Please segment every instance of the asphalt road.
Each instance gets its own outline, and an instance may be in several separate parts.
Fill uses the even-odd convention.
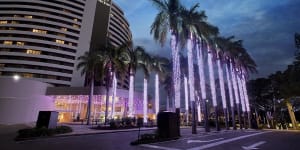
[[[39,139],[30,141],[16,142],[12,141],[12,137],[0,135],[0,149],[3,150],[65,150],[156,150],[160,149],[167,150],[181,150],[185,149],[190,150],[199,150],[203,149],[214,150],[239,150],[248,149],[277,150],[300,150],[300,132],[282,131],[261,131],[249,130],[239,131],[241,130],[233,131],[226,131],[206,133],[202,131],[195,135],[191,135],[191,129],[181,129],[182,138],[177,140],[159,143],[134,146],[130,146],[130,142],[137,139],[137,131],[131,132],[110,133],[102,134],[60,137]],[[149,132],[154,132],[152,131],[145,131],[142,133]]]

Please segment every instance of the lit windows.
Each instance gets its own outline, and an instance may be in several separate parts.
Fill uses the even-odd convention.
[[[29,73],[24,73],[21,75],[25,78],[32,78],[33,76],[33,74]]]
[[[37,50],[27,49],[26,54],[39,55],[41,54],[41,51]]]
[[[79,28],[79,25],[73,24],[74,29],[75,28]]]
[[[56,43],[63,44],[66,42],[63,40],[56,39]]]
[[[61,28],[62,31],[67,31],[67,28]]]
[[[27,15],[25,16],[24,17],[24,18],[31,19],[34,17]]]
[[[7,24],[9,22],[5,20],[0,20],[0,24]]]
[[[76,22],[78,22],[78,19],[76,18],[72,19]]]
[[[61,37],[66,37],[66,35],[64,34],[58,33],[57,35]]]
[[[13,43],[13,41],[4,41],[3,44],[6,45],[12,45]]]
[[[19,24],[19,22],[17,21],[11,21],[12,24]]]
[[[19,42],[15,43],[19,46],[24,46],[24,42],[17,41]]]
[[[32,32],[44,34],[47,34],[47,31],[43,30],[35,29],[33,29]]]

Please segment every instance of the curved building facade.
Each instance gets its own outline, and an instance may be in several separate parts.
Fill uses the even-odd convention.
[[[53,84],[57,86],[70,86],[75,62],[76,58],[76,54],[79,42],[80,30],[82,22],[85,4],[84,1],[74,0],[76,1],[57,1],[17,0],[0,0],[0,72],[1,76],[10,76],[17,74],[23,77],[30,78],[44,82]]]
[[[124,42],[131,39],[131,33],[129,29],[129,25],[125,18],[121,9],[109,0],[67,0],[63,1],[57,0],[0,0],[0,76],[6,76],[19,75],[26,78],[30,78],[57,86],[83,86],[85,77],[80,75],[80,71],[76,70],[77,61],[76,59],[94,46],[100,43],[104,43],[108,41],[115,46],[121,45]]]

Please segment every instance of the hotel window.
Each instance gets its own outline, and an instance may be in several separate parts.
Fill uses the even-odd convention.
[[[2,75],[2,72],[0,72],[0,75]]]
[[[13,43],[13,41],[4,41],[3,44],[6,45],[12,45]]]
[[[19,15],[15,15],[12,17],[22,17]]]
[[[26,54],[40,55],[41,53],[41,51],[37,50],[27,49]]]
[[[26,16],[23,17],[25,18],[32,19],[32,16],[30,16],[26,15]]]
[[[33,74],[29,73],[23,73],[22,77],[23,76],[25,78],[32,78],[33,76]]]
[[[9,30],[15,30],[15,28],[11,27],[9,27]]]
[[[7,24],[8,22],[9,21],[5,21],[1,20],[0,23],[1,24]]]
[[[58,33],[57,35],[61,37],[67,37],[65,36],[67,35],[63,34]]]
[[[76,22],[78,22],[78,19],[76,18],[72,19]]]
[[[5,67],[5,64],[0,64],[0,69]]]
[[[74,29],[75,28],[79,28],[79,25],[73,24]]]
[[[69,46],[73,46],[73,43],[69,42],[68,44]]]
[[[17,44],[19,46],[23,46],[24,44],[24,42],[22,42],[18,41]]]
[[[19,24],[19,22],[17,21],[13,21],[10,23],[15,24]]]
[[[61,28],[62,31],[67,31],[67,28]]]
[[[57,39],[56,38],[56,43],[63,44],[65,43],[65,41]]]
[[[32,32],[44,34],[47,34],[47,31],[43,30],[35,29],[33,29]]]

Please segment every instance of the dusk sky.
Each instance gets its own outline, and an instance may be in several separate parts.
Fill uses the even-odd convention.
[[[238,39],[243,40],[244,47],[248,50],[248,53],[253,57],[257,64],[259,73],[252,75],[252,78],[259,77],[265,77],[278,70],[284,70],[292,61],[295,50],[294,37],[294,32],[300,32],[300,18],[299,16],[300,0],[180,0],[184,5],[188,7],[195,3],[199,2],[200,6],[199,10],[204,10],[208,18],[208,22],[220,28],[220,35],[227,37],[233,35]],[[150,34],[150,28],[155,16],[158,12],[149,0],[114,0],[123,10],[127,19],[128,19],[133,36],[133,42],[137,45],[145,47],[148,52],[165,56],[170,57],[169,39],[163,48],[155,42]]]

